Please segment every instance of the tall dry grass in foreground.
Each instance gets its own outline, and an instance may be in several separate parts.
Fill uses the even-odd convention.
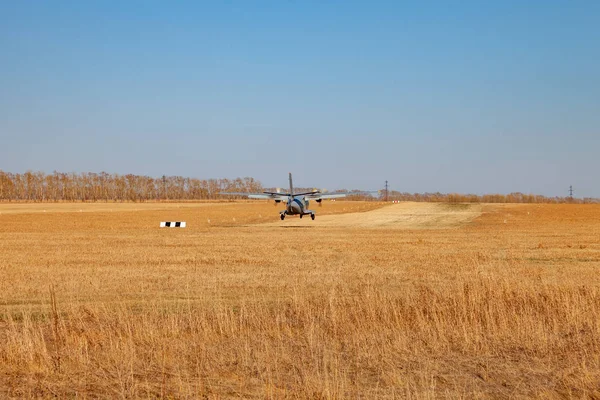
[[[404,295],[390,295],[369,284],[355,290],[339,285],[320,295],[304,296],[300,288],[289,298],[273,302],[262,298],[233,305],[219,302],[201,305],[183,301],[176,305],[154,302],[142,308],[128,304],[83,306],[59,303],[45,314],[22,311],[7,317],[0,354],[4,374],[8,375],[8,395],[36,397],[40,395],[118,397],[159,397],[192,398],[213,395],[237,397],[294,397],[317,398],[373,397],[503,396],[556,394],[579,397],[597,396],[600,379],[600,292],[597,288],[569,290],[550,286],[539,287],[479,279],[463,284],[461,289],[436,292],[423,287]]]
[[[591,397],[600,396],[600,290],[597,274],[600,258],[597,223],[600,209],[581,206],[514,207],[492,208],[470,226],[444,230],[406,230],[280,229],[253,227],[202,228],[179,233],[132,231],[127,235],[105,231],[116,219],[109,219],[93,228],[85,225],[71,235],[65,230],[36,239],[39,247],[27,252],[22,246],[33,233],[6,232],[0,271],[7,278],[2,285],[0,324],[0,393],[9,397],[76,397],[128,398],[143,397],[188,398],[324,398]],[[307,247],[295,247],[293,239],[302,233]],[[59,217],[81,219],[82,214]],[[42,272],[26,269],[35,264]]]

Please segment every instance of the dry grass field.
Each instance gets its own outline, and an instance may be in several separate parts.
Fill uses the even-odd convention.
[[[262,202],[231,203],[131,204],[0,204],[0,398],[127,398],[517,398],[600,397],[600,205],[485,205],[410,203],[390,205],[356,202],[326,202],[315,218],[278,220],[278,207]],[[187,221],[186,229],[158,228],[160,221]]]

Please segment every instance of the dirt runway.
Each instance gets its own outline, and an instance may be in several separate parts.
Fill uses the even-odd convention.
[[[418,203],[414,202],[406,202],[398,204],[393,204],[373,211],[332,215],[319,215],[319,208],[316,209],[316,218],[313,222],[308,215],[300,219],[296,216],[288,216],[285,220],[260,225],[264,226],[299,227],[309,226],[320,227],[365,228],[408,229],[438,229],[460,226],[472,221],[482,214],[482,206],[478,204]]]

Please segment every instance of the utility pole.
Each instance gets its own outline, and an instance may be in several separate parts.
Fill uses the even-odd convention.
[[[388,190],[388,182],[386,179],[385,184],[385,202],[389,201],[388,200],[389,193]]]
[[[570,185],[569,189],[569,193],[571,200],[573,197],[573,189],[572,185]]]

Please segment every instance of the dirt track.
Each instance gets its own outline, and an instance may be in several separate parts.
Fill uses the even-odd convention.
[[[412,229],[430,229],[456,227],[470,222],[482,214],[482,206],[477,204],[418,203],[414,202],[397,203],[376,210],[365,212],[334,215],[320,215],[316,209],[317,216],[315,220],[311,221],[309,216],[305,216],[301,221],[297,216],[288,217],[283,221],[272,223],[264,224],[261,226],[301,227],[299,226],[362,228]]]

